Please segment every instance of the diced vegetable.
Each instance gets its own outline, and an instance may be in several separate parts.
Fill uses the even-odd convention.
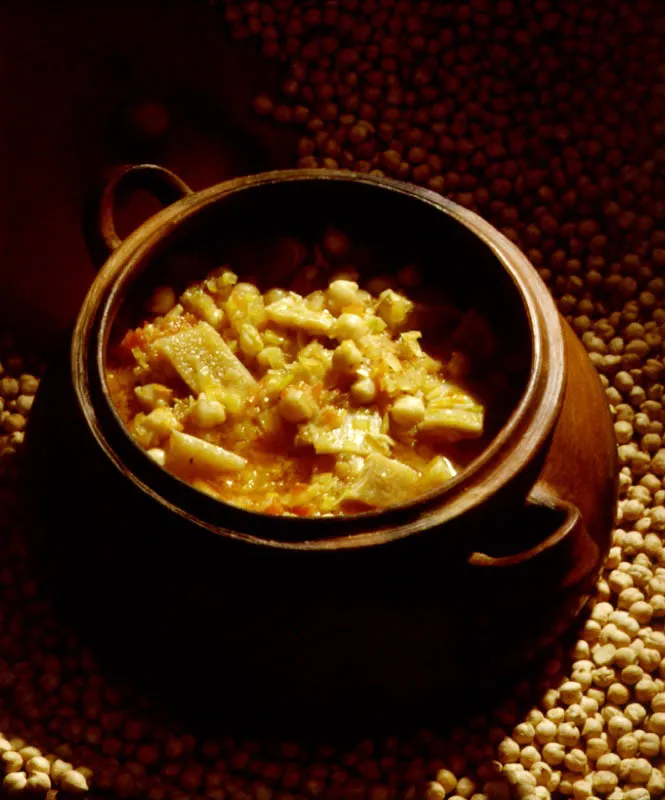
[[[350,386],[350,393],[353,400],[358,403],[364,405],[370,404],[375,400],[377,392],[376,385],[372,379],[368,377],[360,377]]]
[[[432,489],[444,484],[453,478],[457,473],[451,461],[445,457],[440,455],[434,457],[424,470],[421,482],[424,488]]]
[[[376,312],[385,322],[389,327],[393,329],[405,324],[415,305],[404,296],[390,289],[381,292],[376,308]]]
[[[405,395],[397,399],[390,410],[391,416],[393,420],[398,426],[405,427],[411,427],[417,425],[422,422],[425,416],[425,407],[423,402],[420,398],[409,395]]]

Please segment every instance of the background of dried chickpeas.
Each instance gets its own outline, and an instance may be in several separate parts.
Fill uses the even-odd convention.
[[[664,394],[665,274],[665,7],[657,0],[571,2],[567,0],[472,0],[468,2],[373,0],[298,3],[294,0],[219,2],[218,11],[236,39],[253,38],[284,76],[279,96],[257,96],[253,110],[302,132],[294,160],[300,167],[335,166],[395,176],[423,184],[482,214],[522,247],[549,286],[599,371],[614,418],[621,463],[619,524],[609,557],[573,648],[551,653],[536,706],[524,714],[518,701],[525,689],[462,728],[422,731],[414,736],[360,741],[352,747],[200,738],[163,718],[144,699],[106,679],[80,642],[54,619],[28,566],[16,485],[25,426],[39,381],[40,363],[9,335],[0,336],[0,534],[4,556],[0,571],[0,741],[4,792],[63,793],[161,799],[262,800],[320,797],[386,800],[574,797],[640,800],[665,794],[665,497]]]

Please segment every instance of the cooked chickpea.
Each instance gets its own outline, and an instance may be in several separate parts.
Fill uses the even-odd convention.
[[[289,387],[283,393],[279,401],[278,406],[279,412],[284,419],[289,422],[294,423],[302,422],[311,418],[316,411],[316,406],[308,395],[302,390]]]
[[[153,313],[159,315],[165,315],[176,305],[177,297],[175,292],[171,287],[165,286],[159,286],[152,293],[148,303],[148,309]]]
[[[353,400],[359,404],[366,405],[372,403],[375,399],[377,394],[376,385],[370,377],[361,377],[352,384],[350,388],[350,393]]]
[[[64,774],[61,780],[61,788],[66,792],[70,792],[74,794],[81,794],[87,792],[89,788],[85,777],[80,771],[74,770],[70,770]]]
[[[226,419],[226,410],[223,404],[217,400],[207,397],[205,393],[201,393],[193,405],[189,413],[189,418],[194,425],[201,428],[212,428],[223,423]]]
[[[27,777],[25,773],[18,771],[20,772],[12,772],[6,775],[3,780],[3,789],[9,794],[17,794],[23,791],[26,787],[27,781]]]
[[[331,282],[328,291],[330,299],[336,308],[341,309],[355,302],[359,286],[355,281],[349,280],[339,279]]]
[[[333,354],[333,366],[340,371],[350,371],[362,364],[364,360],[364,356],[352,340],[348,339],[340,344],[335,350]]]
[[[344,312],[335,320],[331,333],[337,340],[350,340],[355,341],[359,339],[367,333],[367,325],[364,319],[356,314]]]

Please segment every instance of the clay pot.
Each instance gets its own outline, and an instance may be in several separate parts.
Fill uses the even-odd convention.
[[[55,593],[91,638],[133,673],[140,673],[192,709],[220,714],[224,720],[339,723],[353,719],[389,720],[437,704],[432,701],[492,684],[506,674],[525,675],[529,659],[565,631],[585,603],[609,545],[616,500],[616,451],[608,408],[598,377],[533,267],[514,245],[479,217],[432,192],[384,178],[318,170],[280,171],[234,180],[194,193],[168,171],[146,165],[118,171],[103,194],[97,234],[88,238],[98,259],[106,245],[112,252],[89,291],[68,344],[59,351],[47,371],[30,420],[27,444],[30,507],[36,514],[39,549]],[[459,476],[437,493],[383,513],[313,520],[270,517],[230,507],[190,488],[152,462],[132,441],[113,410],[102,377],[107,344],[157,282],[184,285],[224,262],[260,281],[289,268],[289,237],[316,238],[330,221],[367,246],[361,273],[379,262],[384,272],[417,259],[430,285],[442,286],[461,307],[478,308],[514,356],[506,411],[491,421],[493,439]],[[120,243],[113,222],[116,189],[134,182],[150,187],[168,206]]]

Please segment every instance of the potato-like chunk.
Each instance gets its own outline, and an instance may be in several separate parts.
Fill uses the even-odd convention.
[[[152,346],[152,350],[163,357],[172,365],[179,375],[197,395],[215,388],[228,388],[250,394],[256,387],[256,381],[249,371],[235,355],[221,336],[206,321],[170,336],[159,339]]]

